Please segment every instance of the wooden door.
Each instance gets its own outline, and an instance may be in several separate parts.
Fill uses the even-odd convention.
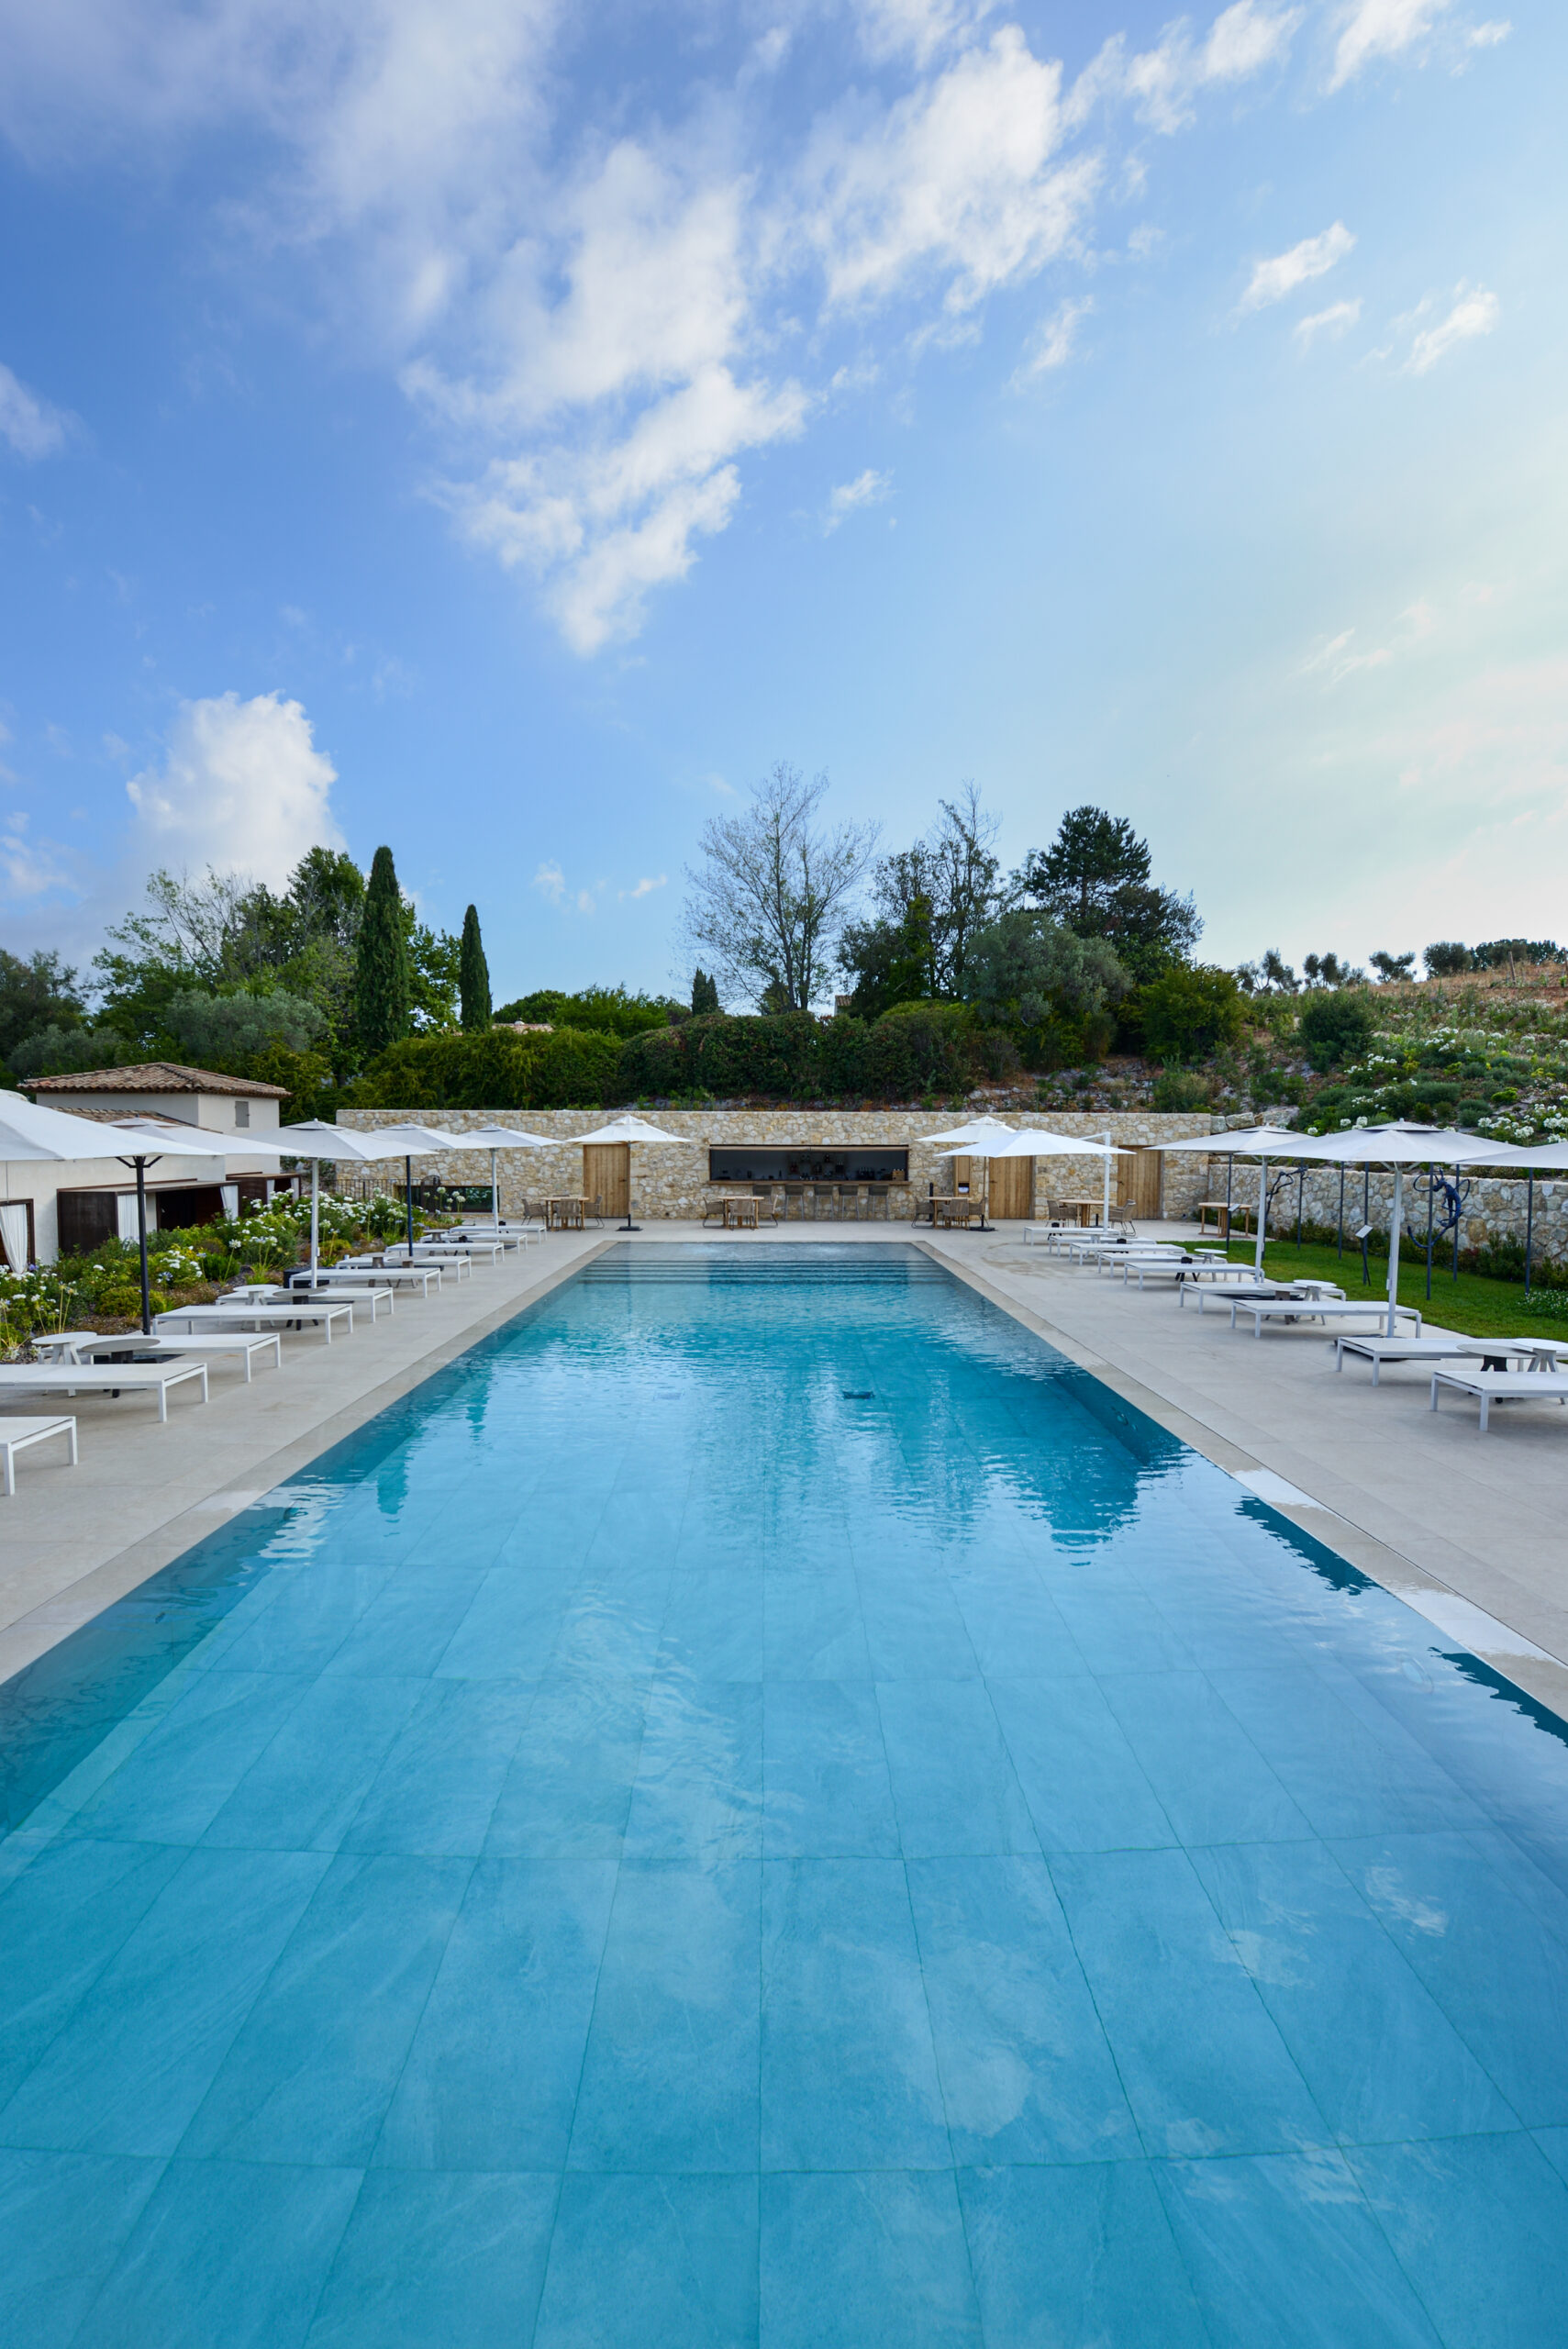
[[[1121,1207],[1133,1220],[1158,1220],[1162,1211],[1163,1153],[1151,1147],[1138,1146],[1131,1156],[1114,1162],[1118,1171]]]
[[[629,1168],[630,1146],[627,1143],[584,1145],[583,1149],[583,1196],[591,1202],[597,1197],[606,1217],[626,1218],[629,1211]]]
[[[984,1162],[977,1163],[966,1157],[955,1157],[951,1162],[953,1196],[978,1196],[983,1186],[985,1169]]]
[[[1035,1162],[1034,1158],[1006,1157],[990,1161],[989,1212],[992,1219],[1030,1219],[1034,1213]]]

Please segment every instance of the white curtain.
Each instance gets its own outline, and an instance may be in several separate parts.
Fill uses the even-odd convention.
[[[238,1219],[239,1203],[239,1190],[237,1183],[225,1183],[219,1186],[224,1217],[231,1220]]]
[[[11,1270],[18,1272],[26,1270],[28,1263],[28,1217],[26,1203],[0,1203],[0,1245],[4,1248],[5,1259]]]
[[[135,1192],[117,1194],[117,1237],[123,1241],[133,1241],[137,1240],[139,1231],[137,1197]],[[152,1219],[150,1214],[150,1225]]]

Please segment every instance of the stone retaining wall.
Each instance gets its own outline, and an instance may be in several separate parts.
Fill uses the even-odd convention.
[[[892,1212],[911,1219],[930,1187],[951,1192],[951,1165],[927,1139],[964,1122],[964,1113],[908,1108],[876,1111],[775,1108],[650,1111],[649,1122],[699,1147],[638,1147],[633,1149],[632,1194],[636,1212],[647,1219],[699,1219],[714,1193],[707,1182],[707,1148],[762,1144],[816,1150],[890,1144],[909,1149],[909,1184],[892,1193]],[[546,1111],[345,1111],[339,1121],[360,1131],[410,1121],[454,1132],[499,1123],[558,1141],[552,1151],[501,1152],[498,1168],[503,1212],[521,1213],[525,1198],[579,1191],[583,1163],[574,1139],[606,1122],[603,1110]],[[1143,1145],[1207,1133],[1215,1123],[1207,1113],[1051,1113],[1029,1120],[1022,1114],[1007,1118],[1008,1124],[1033,1122],[1052,1132]],[[1102,1161],[1073,1156],[1037,1160],[1034,1214],[1044,1215],[1052,1197],[1101,1194]],[[1183,1216],[1207,1192],[1208,1161],[1195,1152],[1165,1160],[1164,1214]],[[419,1172],[450,1183],[489,1184],[489,1154],[460,1152],[417,1161]]]

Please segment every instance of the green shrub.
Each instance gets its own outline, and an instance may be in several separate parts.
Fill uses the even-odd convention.
[[[1174,965],[1138,991],[1137,1016],[1150,1056],[1163,1063],[1185,1063],[1239,1040],[1244,1020],[1244,1004],[1234,973],[1213,966]],[[1325,996],[1324,1001],[1338,1001],[1340,997]]]
[[[1370,1047],[1376,1029],[1371,1003],[1360,988],[1316,992],[1303,1006],[1298,1016],[1298,1034],[1314,1069],[1328,1069],[1346,1060],[1362,1056]]]
[[[1158,1112],[1188,1112],[1203,1109],[1210,1105],[1214,1088],[1210,1080],[1195,1073],[1166,1068],[1155,1080],[1151,1095],[1151,1106]]]
[[[353,1106],[391,1109],[594,1108],[619,1097],[621,1040],[607,1032],[567,1028],[548,1035],[522,1036],[499,1028],[477,1033],[450,1032],[400,1040],[379,1057],[351,1089]]]

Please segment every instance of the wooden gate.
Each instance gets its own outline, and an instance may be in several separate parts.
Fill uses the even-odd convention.
[[[1113,1162],[1118,1173],[1120,1208],[1130,1219],[1142,1221],[1157,1220],[1162,1212],[1163,1153],[1155,1148],[1137,1146],[1132,1155]]]
[[[1034,1158],[1006,1157],[990,1161],[989,1212],[992,1219],[1030,1219],[1034,1212],[1035,1163]]]
[[[629,1214],[629,1143],[585,1144],[583,1149],[583,1196],[591,1202],[597,1197],[603,1215],[621,1219]]]

